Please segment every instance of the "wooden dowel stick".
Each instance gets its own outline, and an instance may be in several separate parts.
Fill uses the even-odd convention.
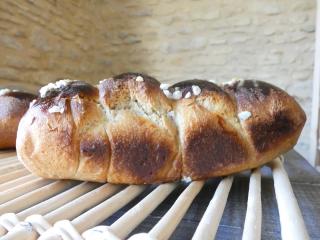
[[[118,185],[109,184],[107,183],[98,188],[93,190],[89,192],[61,207],[45,215],[46,220],[52,223],[56,222],[63,219],[72,219],[78,216],[84,211],[96,205],[113,194],[120,189],[120,186]]]
[[[68,181],[57,181],[38,188],[19,197],[12,200],[1,205],[1,209],[0,212],[6,211],[7,212],[17,212],[22,210],[54,195],[71,187],[76,184],[74,183],[76,182]]]
[[[257,240],[261,239],[261,227],[262,215],[261,192],[261,178],[260,169],[256,169],[252,171],[250,178],[248,198],[247,209],[242,238],[244,240]]]
[[[135,229],[158,205],[176,188],[177,184],[175,183],[162,184],[160,185],[126,213],[110,226],[110,230],[116,234],[120,239],[125,239],[131,231]]]
[[[84,182],[67,190],[53,197],[48,199],[20,212],[16,215],[21,219],[24,219],[29,216],[35,214],[39,214],[43,215],[48,213],[58,208],[90,191],[97,187],[98,184],[86,182]]]
[[[120,192],[112,197],[86,212],[82,214],[76,218],[72,220],[74,227],[81,233],[86,230],[97,225],[112,214],[128,203],[137,196],[144,190],[145,190],[146,186],[140,185],[141,186],[135,185],[130,185]],[[88,218],[91,221],[87,221]]]
[[[287,240],[299,240],[301,239],[308,240],[309,238],[301,212],[291,186],[289,179],[285,170],[279,158],[278,158],[272,162],[271,165],[273,172],[274,181],[274,185],[278,207],[280,219],[281,227],[281,233],[282,239]]]
[[[192,239],[195,240],[205,240],[214,239],[216,233],[224,210],[233,180],[232,175],[223,179],[219,184],[215,192],[213,197],[208,206],[196,230]]]
[[[10,181],[2,184],[0,184],[0,192],[5,191],[14,187],[16,187],[22,184],[24,184],[33,180],[38,179],[42,179],[32,174],[30,174]]]
[[[151,238],[160,239],[169,239],[169,238],[181,220],[191,204],[193,200],[200,191],[204,185],[204,181],[195,181],[190,183],[190,184],[183,192],[178,198],[173,205],[169,210],[161,219],[151,230],[148,234]]]
[[[2,192],[0,194],[0,214],[4,213],[5,210],[3,206],[1,205],[11,200],[23,195],[40,187],[44,186],[53,182],[53,180],[35,179],[31,181],[26,183]]]
[[[0,184],[4,183],[17,178],[30,174],[30,173],[27,169],[23,168],[24,169],[19,169],[6,174],[1,175],[0,178]]]
[[[100,187],[89,192],[76,199],[41,217],[42,221],[47,222],[47,224],[53,224],[58,221],[65,219],[71,219],[76,216],[78,216],[84,211],[91,207],[96,205],[104,199],[108,197],[118,190],[121,186],[109,184],[105,184]],[[22,240],[26,239],[31,240],[35,240],[39,237],[37,232],[31,227],[22,227],[20,223],[11,230],[3,238],[7,240]],[[46,237],[45,233],[44,235],[39,238]]]
[[[10,172],[16,170],[23,168],[25,167],[20,163],[18,162],[16,163],[15,161],[14,163],[10,163],[4,166],[0,166],[0,175],[2,175]]]

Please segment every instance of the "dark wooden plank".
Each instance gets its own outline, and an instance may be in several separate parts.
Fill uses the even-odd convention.
[[[302,157],[294,151],[291,151],[285,155],[285,166],[304,218],[311,239],[320,239],[320,174]],[[247,171],[240,174],[236,175],[230,192],[225,210],[217,232],[216,239],[241,239],[245,217],[249,182],[249,176],[250,172]],[[273,184],[272,173],[269,168],[265,167],[262,170],[262,207],[263,211],[262,228],[262,239],[281,239],[281,233],[279,217]],[[195,199],[187,213],[182,220],[170,239],[178,240],[181,239],[190,239],[194,232],[205,211],[207,206],[213,195],[220,180],[220,178],[208,180],[204,187]],[[177,188],[159,207],[136,228],[132,234],[143,232],[148,232],[160,219],[172,205],[179,195],[183,190],[185,186],[182,185]],[[152,190],[156,186],[150,186],[143,194],[105,221],[102,223],[109,226],[126,211],[137,203]]]

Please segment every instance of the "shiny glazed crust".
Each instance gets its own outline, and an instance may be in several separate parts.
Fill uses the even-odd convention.
[[[37,99],[27,112],[21,121],[18,129],[17,148],[18,157],[29,170],[42,177],[58,179],[74,179],[103,182],[131,184],[141,184],[174,181],[186,177],[194,180],[226,175],[261,165],[293,147],[297,140],[306,120],[304,112],[292,97],[278,88],[263,82],[247,80],[237,81],[219,86],[207,81],[191,80],[178,83],[168,88],[166,95],[160,88],[160,83],[152,77],[135,73],[126,73],[101,81],[97,87],[78,81],[69,83],[49,91],[44,97]],[[177,89],[182,96],[177,100],[166,97],[168,92],[173,93]],[[250,114],[245,119],[239,118],[244,111]],[[190,96],[195,86],[201,90]]]
[[[23,115],[27,110],[31,101],[37,97],[32,94],[23,92],[15,91],[9,91],[9,90],[5,93],[0,95],[0,131],[1,135],[0,140],[0,149],[14,148],[15,146],[18,126],[19,122]]]

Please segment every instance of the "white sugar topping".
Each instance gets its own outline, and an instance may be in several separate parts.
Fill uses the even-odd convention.
[[[59,89],[60,88],[69,85],[73,82],[75,82],[78,80],[74,80],[64,79],[65,80],[60,80],[54,83],[50,83],[47,85],[43,87],[39,90],[40,96],[42,98],[47,96],[48,92]]]
[[[192,182],[192,179],[189,175],[188,177],[184,176],[183,175],[182,180],[183,182],[188,183]]]
[[[33,106],[35,104],[36,100],[37,99],[35,99],[31,101],[29,105],[29,107]]]
[[[161,83],[160,85],[160,89],[165,90],[167,90],[169,88],[170,84],[165,83]]]
[[[49,111],[47,112],[52,113],[63,113],[64,112],[64,108],[60,108],[59,106],[53,106],[47,110]]]
[[[240,80],[238,84],[238,87],[242,87],[243,86],[245,82],[242,80]]]
[[[99,81],[99,84],[101,84],[105,81],[109,79],[111,78],[109,78],[107,79],[103,79]]]
[[[231,81],[229,81],[223,84],[229,85],[233,85],[238,82],[245,80],[242,78],[234,77],[236,78],[232,78]]]
[[[185,98],[190,98],[191,97],[191,93],[189,92],[187,92],[184,97]]]
[[[168,98],[178,100],[182,98],[182,92],[179,87],[175,87],[175,91],[173,92],[171,92],[167,89],[163,89],[163,92]],[[197,96],[198,95],[201,93],[201,89],[200,87],[196,85],[192,85],[192,91],[187,92],[184,97],[185,98],[189,98],[193,95]]]
[[[64,101],[61,99],[58,103],[58,105],[55,105],[49,108],[48,111],[50,113],[63,113],[65,110],[65,101]]]
[[[238,112],[238,116],[241,122],[246,120],[252,116],[251,112],[247,111],[243,111],[239,113]]]
[[[201,92],[201,91],[200,87],[196,85],[192,85],[192,91],[195,96],[199,95]]]
[[[6,88],[4,89],[0,89],[0,96],[3,95],[4,95],[11,92],[19,92],[19,90],[15,89],[10,89]]]
[[[49,83],[49,84],[43,87],[39,90],[40,96],[41,97],[45,97],[49,91],[51,91],[53,89],[57,89],[57,88],[54,83]]]
[[[179,90],[175,90],[172,94],[168,89],[164,89],[163,92],[168,98],[177,100],[182,98],[182,92]]]
[[[137,76],[135,80],[135,81],[139,82],[143,82],[144,80],[142,76]]]
[[[174,91],[172,95],[173,99],[176,99],[177,100],[182,98],[182,92],[179,90],[175,90],[177,91]]]
[[[0,89],[0,96],[4,95],[11,92],[13,91],[10,89],[5,88],[7,89]]]
[[[169,90],[165,89],[164,91],[163,89],[163,93],[169,98],[172,96],[171,92]]]

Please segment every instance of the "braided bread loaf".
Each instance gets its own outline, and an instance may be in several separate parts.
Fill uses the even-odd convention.
[[[29,170],[42,177],[57,179],[74,179],[115,183],[138,184],[173,181],[183,178],[195,180],[224,175],[259,166],[273,159],[278,155],[291,149],[297,141],[306,119],[304,112],[293,98],[278,88],[266,83],[257,81],[236,81],[219,86],[207,81],[193,80],[181,82],[169,87],[148,76],[134,73],[126,73],[103,81],[96,87],[80,81],[60,81],[55,84],[50,84],[40,90],[41,95],[26,113],[19,125],[17,143],[17,152],[19,158]]]

